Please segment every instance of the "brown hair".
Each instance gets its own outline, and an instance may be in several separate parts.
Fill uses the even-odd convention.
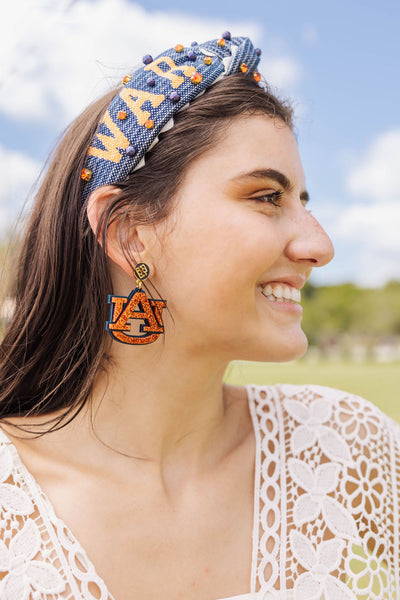
[[[81,410],[89,396],[94,378],[99,369],[106,366],[110,340],[103,328],[108,315],[106,299],[112,288],[104,251],[90,227],[86,217],[86,206],[82,204],[82,184],[80,174],[85,162],[87,150],[101,118],[117,90],[113,90],[87,108],[68,128],[50,163],[34,204],[21,250],[14,291],[16,302],[15,313],[0,347],[0,417],[47,414],[63,409],[63,416],[48,420],[51,430],[65,425]],[[128,216],[135,224],[160,222],[170,214],[174,196],[190,164],[220,139],[228,121],[247,114],[263,114],[281,121],[292,129],[292,109],[275,97],[268,89],[257,84],[251,76],[236,74],[224,78],[212,86],[189,106],[176,115],[174,127],[160,136],[160,140],[146,156],[145,166],[129,175],[126,180],[118,185],[120,193],[114,196],[102,218],[104,242],[108,226],[114,221]]]

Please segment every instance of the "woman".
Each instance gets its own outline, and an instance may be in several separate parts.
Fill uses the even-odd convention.
[[[122,86],[88,108],[70,127],[54,156],[37,197],[24,244],[16,289],[17,311],[1,345],[1,469],[2,539],[0,546],[1,599],[95,598],[189,600],[296,598],[400,598],[398,495],[400,491],[399,432],[395,425],[364,400],[339,391],[313,386],[234,387],[221,383],[230,360],[288,361],[305,353],[307,343],[301,328],[300,291],[314,267],[323,266],[334,256],[330,239],[306,208],[308,198],[289,108],[258,84],[258,52],[246,38],[232,38],[226,31],[220,39],[185,48],[179,44],[156,58],[144,56],[144,66],[125,78]]]

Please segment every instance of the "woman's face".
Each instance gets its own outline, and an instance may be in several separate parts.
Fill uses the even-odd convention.
[[[309,276],[312,268],[324,265],[333,258],[333,249],[330,239],[306,207],[307,194],[304,175],[295,138],[288,127],[265,116],[249,116],[237,119],[226,128],[221,141],[191,165],[177,194],[177,207],[171,218],[171,228],[155,261],[156,285],[169,305],[173,322],[165,310],[166,339],[172,335],[175,343],[179,339],[185,351],[194,355],[203,352],[218,355],[224,360],[237,359],[271,361],[286,361],[302,355],[308,345],[301,327],[302,309],[299,303],[300,290]]]

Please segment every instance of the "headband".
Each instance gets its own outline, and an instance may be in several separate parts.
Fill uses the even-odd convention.
[[[261,80],[260,74],[255,70],[259,63],[261,51],[254,48],[250,40],[244,37],[231,37],[230,32],[225,32],[220,39],[198,44],[194,41],[190,48],[179,44],[167,50],[154,59],[149,55],[143,57],[144,66],[123,78],[123,86],[119,93],[113,98],[101,121],[89,148],[85,167],[80,174],[84,183],[83,192],[83,201],[98,187],[123,181],[130,172],[143,166],[145,153],[158,141],[158,135],[172,127],[174,115],[222,77],[237,72],[252,73],[257,82]]]

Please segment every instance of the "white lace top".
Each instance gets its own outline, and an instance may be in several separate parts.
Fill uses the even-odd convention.
[[[400,599],[399,497],[400,493],[400,427],[368,402],[356,396],[333,389],[314,386],[277,385],[269,387],[248,386],[247,390],[256,441],[253,548],[252,569],[249,593],[223,600],[265,600],[269,599],[318,600],[357,600]],[[76,538],[55,514],[51,504],[20,460],[13,444],[0,429],[0,596],[1,600],[112,600],[112,596]]]

